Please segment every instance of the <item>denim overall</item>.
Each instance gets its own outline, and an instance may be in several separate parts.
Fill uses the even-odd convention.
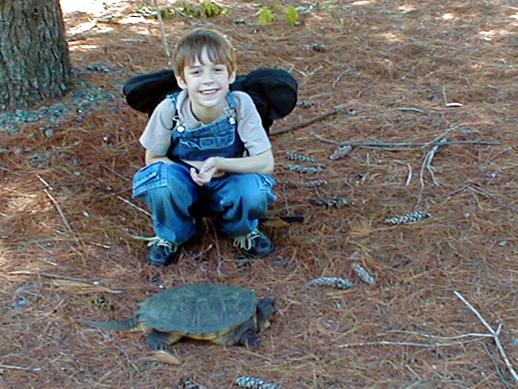
[[[200,216],[218,215],[218,228],[228,236],[233,237],[247,234],[258,227],[259,218],[266,216],[269,203],[277,199],[272,190],[276,183],[272,176],[257,174],[241,174],[227,173],[221,177],[212,179],[208,184],[199,187],[190,177],[190,166],[179,160],[203,161],[212,156],[229,157],[243,157],[244,147],[237,131],[236,102],[235,98],[231,91],[227,95],[228,108],[225,110],[226,116],[210,124],[189,130],[176,115],[168,157],[177,163],[156,162],[139,170],[133,178],[133,197],[145,200],[152,212],[153,227],[157,237],[179,244],[187,242],[196,232],[196,218]],[[178,93],[167,96],[176,104]]]

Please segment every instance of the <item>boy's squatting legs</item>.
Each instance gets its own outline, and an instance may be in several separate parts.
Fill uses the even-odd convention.
[[[273,243],[262,233],[257,233],[258,220],[267,214],[268,203],[274,200],[275,196],[271,191],[276,182],[272,177],[255,174],[228,174],[220,178],[214,179],[204,187],[209,193],[209,200],[205,207],[212,213],[219,215],[219,228],[227,235],[233,238],[248,235],[252,238],[252,245],[256,245],[248,253],[252,255],[265,255],[273,250]],[[198,201],[200,189],[191,179],[189,175],[189,169],[183,165],[162,163],[148,171],[149,180],[140,178],[140,182],[146,182],[136,189],[137,197],[142,197],[152,210],[154,230],[159,238],[180,245],[190,239],[196,231],[194,219],[190,212],[193,204]],[[148,252],[148,261],[156,265],[165,265],[177,260],[177,256],[172,261],[158,259],[158,263],[152,260]],[[151,247],[150,251],[161,251],[168,251],[167,247]],[[149,188],[142,188],[145,184]]]
[[[194,219],[190,214],[189,210],[197,198],[196,184],[193,183],[187,170],[183,165],[158,162],[141,169],[134,177],[133,196],[144,200],[152,211],[153,228],[157,237],[148,243],[147,261],[154,266],[165,266],[178,261],[180,253],[180,245],[190,239],[196,231]]]
[[[210,203],[211,211],[221,215],[218,221],[218,226],[221,231],[234,239],[234,245],[240,248],[244,255],[260,257],[270,254],[274,248],[273,242],[263,233],[258,230],[259,218],[266,216],[268,208],[268,204],[277,198],[271,191],[276,182],[272,177],[258,174],[227,174],[221,178],[215,179],[208,184],[211,194]]]
[[[208,205],[211,212],[221,216],[218,220],[218,227],[223,233],[232,238],[249,233],[258,227],[259,219],[266,216],[268,209],[268,204],[277,198],[272,192],[272,187],[276,184],[273,178],[257,174],[234,174],[228,173],[220,178],[213,179],[207,186],[210,196]]]

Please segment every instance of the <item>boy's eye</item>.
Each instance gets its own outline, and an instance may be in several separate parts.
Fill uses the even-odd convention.
[[[214,68],[215,72],[224,72],[225,68],[223,67],[216,67]]]

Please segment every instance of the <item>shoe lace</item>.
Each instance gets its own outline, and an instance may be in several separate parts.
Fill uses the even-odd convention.
[[[157,236],[150,238],[147,245],[148,247],[155,246],[164,246],[169,248],[174,252],[177,250],[178,246],[176,243],[160,238]]]
[[[256,229],[247,234],[235,237],[234,240],[233,244],[236,248],[237,247],[246,251],[250,250],[254,245],[254,241],[261,236],[261,232]]]

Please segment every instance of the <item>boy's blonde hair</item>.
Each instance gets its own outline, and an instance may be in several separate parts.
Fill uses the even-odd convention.
[[[174,73],[183,79],[185,66],[193,64],[196,60],[200,60],[202,51],[206,47],[209,59],[214,63],[225,64],[230,74],[236,71],[236,62],[233,48],[229,40],[220,33],[214,30],[200,28],[192,31],[180,39],[176,47],[173,59]]]

